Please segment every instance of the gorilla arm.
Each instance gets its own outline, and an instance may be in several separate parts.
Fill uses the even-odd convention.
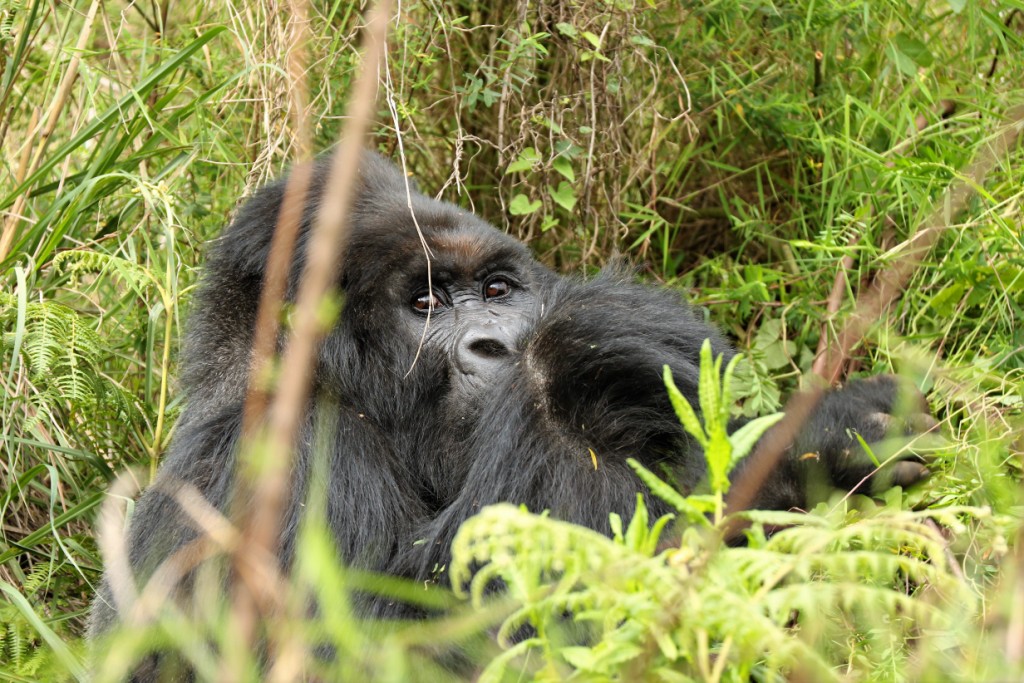
[[[560,280],[545,298],[534,325],[519,342],[518,361],[499,377],[485,396],[467,445],[469,470],[456,498],[413,537],[411,544],[399,554],[391,572],[425,580],[446,563],[450,544],[460,523],[486,505],[499,502],[521,503],[536,513],[548,509],[554,516],[608,533],[611,511],[629,519],[636,504],[636,492],[646,490],[626,461],[632,456],[660,474],[663,465],[670,469],[679,487],[689,491],[703,477],[704,463],[700,449],[684,433],[671,408],[662,378],[662,366],[671,366],[677,385],[689,399],[696,396],[699,351],[704,339],[711,338],[715,353],[733,355],[718,333],[700,321],[672,293],[627,283],[616,275],[604,275],[591,281]],[[662,501],[646,497],[654,515],[669,511]]]

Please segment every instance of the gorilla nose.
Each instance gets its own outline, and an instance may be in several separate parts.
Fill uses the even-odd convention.
[[[457,364],[464,374],[485,375],[492,371],[505,359],[513,355],[512,343],[505,331],[497,326],[487,325],[468,330],[463,336],[459,342],[456,354]]]
[[[479,337],[470,339],[464,342],[468,351],[483,358],[494,359],[502,358],[511,354],[511,349],[502,341],[492,336],[481,335]]]

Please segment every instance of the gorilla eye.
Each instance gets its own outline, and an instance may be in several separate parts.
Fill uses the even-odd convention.
[[[496,278],[487,283],[484,292],[484,298],[487,299],[499,298],[508,295],[512,288],[510,283],[506,280],[502,278]]]
[[[441,298],[434,292],[426,291],[416,296],[412,302],[412,305],[415,310],[425,313],[433,309],[437,309],[441,308],[445,305]]]

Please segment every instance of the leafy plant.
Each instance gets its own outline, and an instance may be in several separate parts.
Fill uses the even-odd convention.
[[[49,423],[63,421],[55,415],[66,411],[79,419],[94,419],[100,414],[110,411],[119,419],[126,420],[137,411],[134,401],[104,375],[102,368],[108,346],[91,326],[92,322],[63,304],[52,302],[30,302],[21,307],[16,305],[15,297],[0,294],[0,324],[3,330],[3,350],[20,355],[25,362],[32,380],[38,389],[30,398],[35,409],[26,415],[25,430],[43,421]]]

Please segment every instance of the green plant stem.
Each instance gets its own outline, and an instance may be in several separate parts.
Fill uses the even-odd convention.
[[[164,287],[158,287],[165,310],[164,345],[161,362],[160,387],[157,411],[157,420],[150,449],[149,478],[150,483],[155,480],[164,424],[168,393],[168,381],[170,361],[170,353],[173,330],[173,318],[170,298]],[[173,258],[167,258],[167,283],[173,275]]]
[[[733,636],[730,635],[725,638],[711,673],[710,681],[716,683],[721,680],[726,665],[728,661],[729,652],[733,643]]]

